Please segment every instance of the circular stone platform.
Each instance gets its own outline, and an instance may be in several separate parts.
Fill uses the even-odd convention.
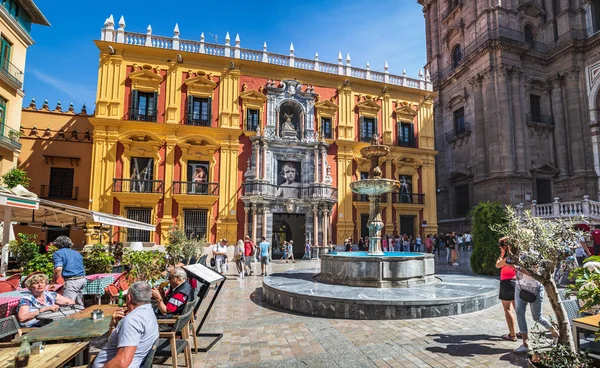
[[[396,252],[385,252],[381,255],[370,255],[365,252],[338,252],[321,256],[321,272],[317,280],[327,283],[342,285],[374,287],[413,287],[419,285],[436,283],[440,280],[435,277],[435,263],[433,254]]]
[[[263,280],[263,299],[275,306],[296,312],[330,318],[363,319],[409,319],[447,316],[474,312],[488,308],[498,303],[498,295],[499,281],[494,278],[462,275],[436,275],[441,281],[435,284],[421,285],[408,288],[375,288],[325,284],[314,280],[321,270],[318,269],[308,269],[304,270],[293,270],[270,275]]]

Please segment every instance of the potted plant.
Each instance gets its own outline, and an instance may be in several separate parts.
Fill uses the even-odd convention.
[[[38,249],[36,242],[36,235],[19,233],[17,234],[18,240],[11,240],[9,244],[9,250],[14,254],[15,258],[19,261],[20,267],[25,267],[29,261],[33,260],[39,254]]]
[[[184,230],[174,226],[170,226],[168,232],[168,243],[165,247],[165,250],[169,258],[169,263],[174,266],[178,263],[183,260],[184,256],[184,247],[188,241]]]
[[[33,272],[39,271],[42,272],[48,276],[50,280],[52,280],[54,269],[54,264],[52,259],[53,253],[58,249],[53,246],[49,246],[46,254],[41,254],[37,252],[35,256],[27,262],[23,268],[23,274],[27,275]]]
[[[111,270],[115,259],[113,255],[109,252],[103,244],[95,244],[85,250],[84,251],[84,265],[86,274],[96,274],[109,273]]]
[[[572,246],[578,245],[583,232],[575,228],[576,221],[581,219],[562,219],[548,220],[535,217],[528,210],[520,217],[512,207],[506,207],[506,223],[492,226],[492,228],[510,239],[509,255],[516,266],[522,267],[536,280],[542,284],[557,321],[557,328],[560,334],[558,344],[562,347],[539,352],[536,358],[542,366],[551,367],[563,367],[560,362],[553,366],[553,361],[559,361],[558,357],[568,354],[573,357],[580,356],[575,349],[573,337],[566,311],[560,302],[557,286],[553,276],[559,264],[573,254]]]
[[[124,251],[123,264],[129,265],[131,268],[129,272],[129,281],[132,283],[138,281],[145,281],[153,284],[158,280],[162,278],[161,272],[164,271],[166,264],[164,254],[157,250],[151,251],[135,251],[128,248]]]
[[[559,344],[548,349],[543,349],[546,344],[544,334],[545,330],[537,323],[532,330],[532,338],[534,351],[529,360],[529,366],[533,368],[586,368],[590,366],[591,361],[584,354],[580,354],[570,350],[566,345]]]
[[[193,258],[198,259],[202,255],[204,247],[208,244],[206,242],[203,238],[202,240],[191,239],[184,242],[183,252],[182,257],[183,255],[183,262],[189,265]]]

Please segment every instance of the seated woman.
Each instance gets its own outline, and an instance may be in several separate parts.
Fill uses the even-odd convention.
[[[24,286],[30,291],[24,294],[18,305],[18,313],[17,317],[22,327],[35,327],[40,326],[40,322],[36,318],[40,313],[48,311],[56,312],[61,305],[75,305],[74,301],[54,292],[49,292],[45,291],[48,281],[48,277],[39,271],[28,276],[23,282]]]

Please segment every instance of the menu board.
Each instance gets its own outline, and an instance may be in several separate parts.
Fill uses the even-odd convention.
[[[203,280],[211,284],[215,282],[223,280],[225,277],[212,269],[202,264],[198,263],[199,264],[189,265],[183,266],[183,268],[192,274],[199,279]]]

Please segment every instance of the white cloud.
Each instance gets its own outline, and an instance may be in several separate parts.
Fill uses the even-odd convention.
[[[27,75],[31,75],[40,81],[67,95],[73,101],[80,103],[88,103],[91,101],[95,101],[95,86],[91,87],[87,85],[72,83],[68,81],[59,79],[34,68],[29,68]]]

